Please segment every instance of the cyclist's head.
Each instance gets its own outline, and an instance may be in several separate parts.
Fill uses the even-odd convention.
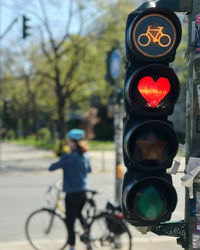
[[[71,129],[66,135],[66,139],[74,140],[75,141],[79,141],[84,139],[85,137],[85,132],[81,129]]]
[[[88,144],[86,140],[84,140],[85,138],[85,132],[83,130],[79,129],[74,129],[70,130],[66,135],[66,138],[68,142],[68,146],[69,146],[71,150],[73,150],[77,148],[79,149],[80,153],[83,153],[89,150],[89,148]]]

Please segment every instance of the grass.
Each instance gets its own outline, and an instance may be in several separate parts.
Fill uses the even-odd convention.
[[[52,144],[54,143],[47,143],[41,140],[36,140],[34,137],[30,136],[30,137],[25,138],[27,139],[22,138],[9,140],[12,142],[22,145],[28,145],[33,146],[44,149],[49,150],[53,150],[54,145]]]
[[[93,151],[99,151],[103,150],[106,151],[110,151],[115,149],[115,146],[113,141],[103,141],[95,140],[91,140],[90,142],[89,140],[90,150]]]
[[[12,142],[14,142],[18,144],[25,145],[29,145],[44,149],[50,150],[54,150],[55,146],[53,143],[47,143],[41,140],[36,140],[34,136],[30,136],[25,139],[23,138],[9,140]],[[90,151],[99,151],[104,150],[109,151],[114,150],[115,147],[114,142],[110,141],[103,141],[95,140],[91,140],[90,142],[89,140]]]

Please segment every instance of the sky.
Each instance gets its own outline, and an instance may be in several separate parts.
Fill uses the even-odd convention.
[[[2,35],[15,18],[17,18],[17,22],[13,26],[0,42],[1,49],[5,47],[13,49],[13,44],[17,44],[21,46],[28,46],[32,43],[39,41],[39,27],[41,27],[41,21],[38,19],[43,16],[42,14],[41,7],[39,3],[41,0],[0,0],[0,34]],[[47,15],[54,33],[58,38],[60,34],[62,34],[66,26],[69,6],[69,0],[42,0],[45,4],[45,8],[47,9]],[[24,40],[22,38],[22,14],[32,19],[29,22],[31,28],[30,30],[31,36]],[[82,0],[84,4],[87,3],[90,8],[89,17],[91,14],[98,17],[98,13],[93,11],[91,5],[92,1],[88,0]],[[77,16],[74,16],[72,28],[71,32],[76,32],[79,26]],[[135,0],[139,5],[145,0]],[[114,0],[106,0],[106,3],[111,4]],[[66,3],[63,6],[62,2]],[[46,5],[50,2],[51,4]],[[88,22],[88,27],[90,24]]]
[[[36,35],[36,28],[41,25],[39,18],[42,18],[43,15],[41,9],[41,5],[39,4],[40,0],[0,0],[0,34],[2,34],[12,22],[16,18],[19,20],[13,26],[2,41],[3,44],[9,40],[14,39],[20,41],[22,34],[22,15],[26,14],[25,15],[31,18],[30,22],[29,22],[32,27],[31,31]],[[69,8],[69,0],[61,1],[63,0],[42,0],[45,4],[45,8],[47,11],[47,15],[50,22],[53,28],[55,33],[58,34],[63,33],[63,29],[66,25]],[[72,32],[76,32],[79,26],[77,21],[78,19],[77,15],[74,15],[72,28],[73,28]],[[83,0],[84,4],[86,3],[90,8],[89,15],[98,15],[98,12],[94,13],[94,10],[92,9],[92,5],[90,0]],[[75,12],[77,7],[73,3],[73,11]],[[109,0],[110,3],[114,0]],[[50,2],[52,4],[46,4]],[[63,1],[66,4],[62,4]],[[75,1],[72,2],[75,3]]]
[[[41,7],[38,0],[32,0],[34,1],[26,0],[0,0],[0,34],[2,35],[7,28],[13,21],[17,17],[17,21],[2,40],[2,46],[6,46],[9,41],[13,40],[21,43],[28,43],[27,41],[32,39],[35,40],[37,36],[38,28],[41,24],[40,18],[42,18],[42,14]],[[48,18],[54,30],[54,33],[59,34],[65,26],[68,13],[68,5],[61,5],[61,1],[49,0],[54,4],[46,6],[47,14]],[[22,39],[22,15],[25,15],[31,19],[28,23],[31,27],[30,32],[32,35],[24,41]],[[77,22],[73,20],[73,29],[75,30],[77,27]],[[46,3],[48,1],[42,0]],[[67,3],[69,1],[64,1]],[[56,6],[55,4],[56,1]]]

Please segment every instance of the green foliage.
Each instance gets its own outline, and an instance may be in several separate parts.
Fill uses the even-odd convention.
[[[57,139],[54,144],[53,148],[52,148],[54,153],[58,156],[60,156],[66,153],[70,153],[70,149],[69,148],[66,144],[66,140],[63,140]],[[60,149],[60,145],[62,145],[61,151]]]
[[[48,150],[52,150],[53,148],[53,143],[51,142],[47,143],[42,140],[37,140],[35,135],[29,135],[28,137],[24,138],[25,137],[20,137],[16,139],[12,139],[11,141],[22,145],[29,145],[44,149]]]
[[[37,139],[38,139],[46,143],[49,143],[50,142],[52,137],[51,132],[48,128],[42,128],[38,130],[37,135]]]

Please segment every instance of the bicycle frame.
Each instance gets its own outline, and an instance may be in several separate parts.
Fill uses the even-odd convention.
[[[150,36],[153,40],[154,43],[158,42],[158,37],[163,35],[162,31],[163,29],[163,27],[159,27],[154,29],[150,27],[152,27],[153,26],[148,26],[148,28],[146,34]],[[157,32],[157,34],[155,36],[150,32]]]

